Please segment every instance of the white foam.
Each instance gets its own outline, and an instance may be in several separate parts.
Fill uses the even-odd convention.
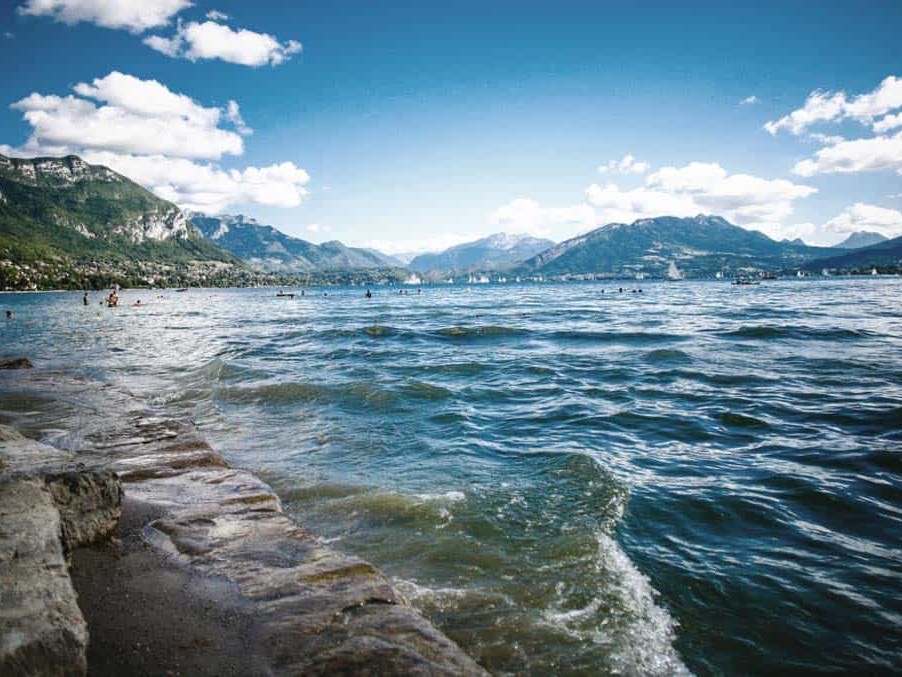
[[[677,623],[665,609],[656,604],[657,593],[646,576],[639,571],[618,544],[608,534],[600,533],[598,537],[599,546],[597,563],[600,591],[586,606],[576,609],[563,608],[565,590],[563,583],[557,586],[558,602],[543,613],[546,622],[573,637],[605,646],[609,652],[613,673],[652,675],[691,675],[673,646]],[[593,618],[601,611],[605,618],[593,623]]]
[[[449,491],[444,493],[435,493],[417,494],[416,498],[420,500],[428,502],[435,501],[441,501],[456,502],[465,500],[466,498],[464,493],[460,491]]]

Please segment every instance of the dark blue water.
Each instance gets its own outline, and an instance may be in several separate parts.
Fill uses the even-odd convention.
[[[44,367],[80,371],[122,383],[171,415],[192,418],[232,463],[255,470],[276,486],[288,509],[334,547],[366,557],[385,569],[412,601],[491,670],[498,673],[764,673],[782,671],[900,671],[902,663],[902,279],[780,281],[751,288],[717,283],[644,284],[641,295],[599,283],[424,288],[422,295],[381,288],[367,301],[361,288],[310,292],[304,298],[277,299],[273,290],[192,290],[184,294],[125,292],[119,309],[83,308],[75,294],[2,295],[0,303],[17,315],[3,326],[1,356],[27,354]],[[129,307],[139,297],[149,306]]]

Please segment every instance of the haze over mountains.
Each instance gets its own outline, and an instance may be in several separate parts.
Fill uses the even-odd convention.
[[[859,249],[886,242],[888,238],[876,232],[859,231],[849,235],[846,239],[833,246],[837,249],[844,249],[848,250]]]
[[[508,268],[525,260],[553,246],[554,241],[523,235],[511,235],[504,233],[498,233],[476,241],[455,246],[442,252],[421,254],[410,261],[408,267],[417,272],[463,272],[491,270]]]
[[[218,274],[220,283],[237,283],[253,270],[284,274],[330,274],[328,281],[342,281],[332,274],[343,271],[389,271],[377,280],[404,280],[404,268],[438,279],[461,273],[508,271],[515,274],[553,276],[581,275],[665,277],[673,264],[687,277],[729,276],[800,269],[858,269],[869,266],[899,267],[902,263],[901,237],[890,241],[876,233],[856,232],[834,248],[812,247],[800,241],[775,241],[759,232],[742,229],[717,216],[700,215],[692,218],[661,217],[606,225],[559,244],[529,236],[500,233],[436,253],[419,254],[406,266],[398,259],[370,249],[350,247],[336,241],[315,244],[289,235],[244,216],[189,214],[106,167],[89,165],[77,157],[14,159],[0,155],[0,288],[48,288],[52,286],[77,286],[118,281],[135,284],[212,284]]]

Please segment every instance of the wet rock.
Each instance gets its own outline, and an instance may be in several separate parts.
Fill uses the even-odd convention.
[[[0,362],[0,369],[12,370],[25,369],[33,369],[33,364],[26,358],[18,358]]]
[[[344,674],[485,675],[485,671],[406,602],[382,572],[362,559],[327,548],[282,512],[280,499],[266,483],[247,471],[229,468],[189,424],[156,417],[130,395],[114,387],[44,374],[14,375],[31,397],[57,398],[60,402],[46,405],[52,416],[45,424],[64,435],[54,439],[79,452],[75,455],[58,451],[52,462],[69,467],[49,471],[52,491],[59,493],[67,527],[59,526],[73,543],[103,536],[115,521],[116,489],[102,481],[100,471],[116,472],[122,479],[122,503],[128,514],[148,516],[134,534],[141,553],[163,553],[168,566],[178,566],[188,573],[196,590],[213,580],[225,585],[236,596],[221,608],[231,605],[253,620],[255,646],[259,648],[258,672],[272,674]],[[3,455],[0,441],[0,460],[14,457],[19,468],[43,455],[45,470],[53,464],[47,462],[48,447],[17,438],[9,443],[12,454]],[[117,647],[120,637],[105,636],[98,641]],[[76,460],[88,473],[69,475]],[[86,522],[83,510],[98,513]]]
[[[87,627],[77,604],[76,595],[69,577],[60,537],[61,522],[50,492],[41,479],[13,479],[0,482],[0,675],[82,675],[86,673]]]
[[[59,468],[65,464],[73,462],[74,457],[72,453],[57,449],[26,438],[9,427],[0,426],[0,472],[7,474],[17,473],[22,474],[36,475],[54,468]]]
[[[122,488],[119,478],[112,471],[69,471],[46,475],[44,479],[51,493],[54,503],[60,514],[63,543],[67,551],[108,538],[114,532],[121,516]]]

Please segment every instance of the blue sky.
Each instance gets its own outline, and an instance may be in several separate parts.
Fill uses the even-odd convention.
[[[0,151],[22,155],[74,152],[110,165],[183,206],[214,212],[245,213],[308,240],[334,239],[396,251],[433,249],[504,230],[564,239],[603,223],[664,214],[715,213],[775,236],[830,243],[859,228],[902,235],[902,117],[900,33],[902,2],[715,3],[497,2],[407,3],[210,2],[179,0],[21,0],[1,3]]]

